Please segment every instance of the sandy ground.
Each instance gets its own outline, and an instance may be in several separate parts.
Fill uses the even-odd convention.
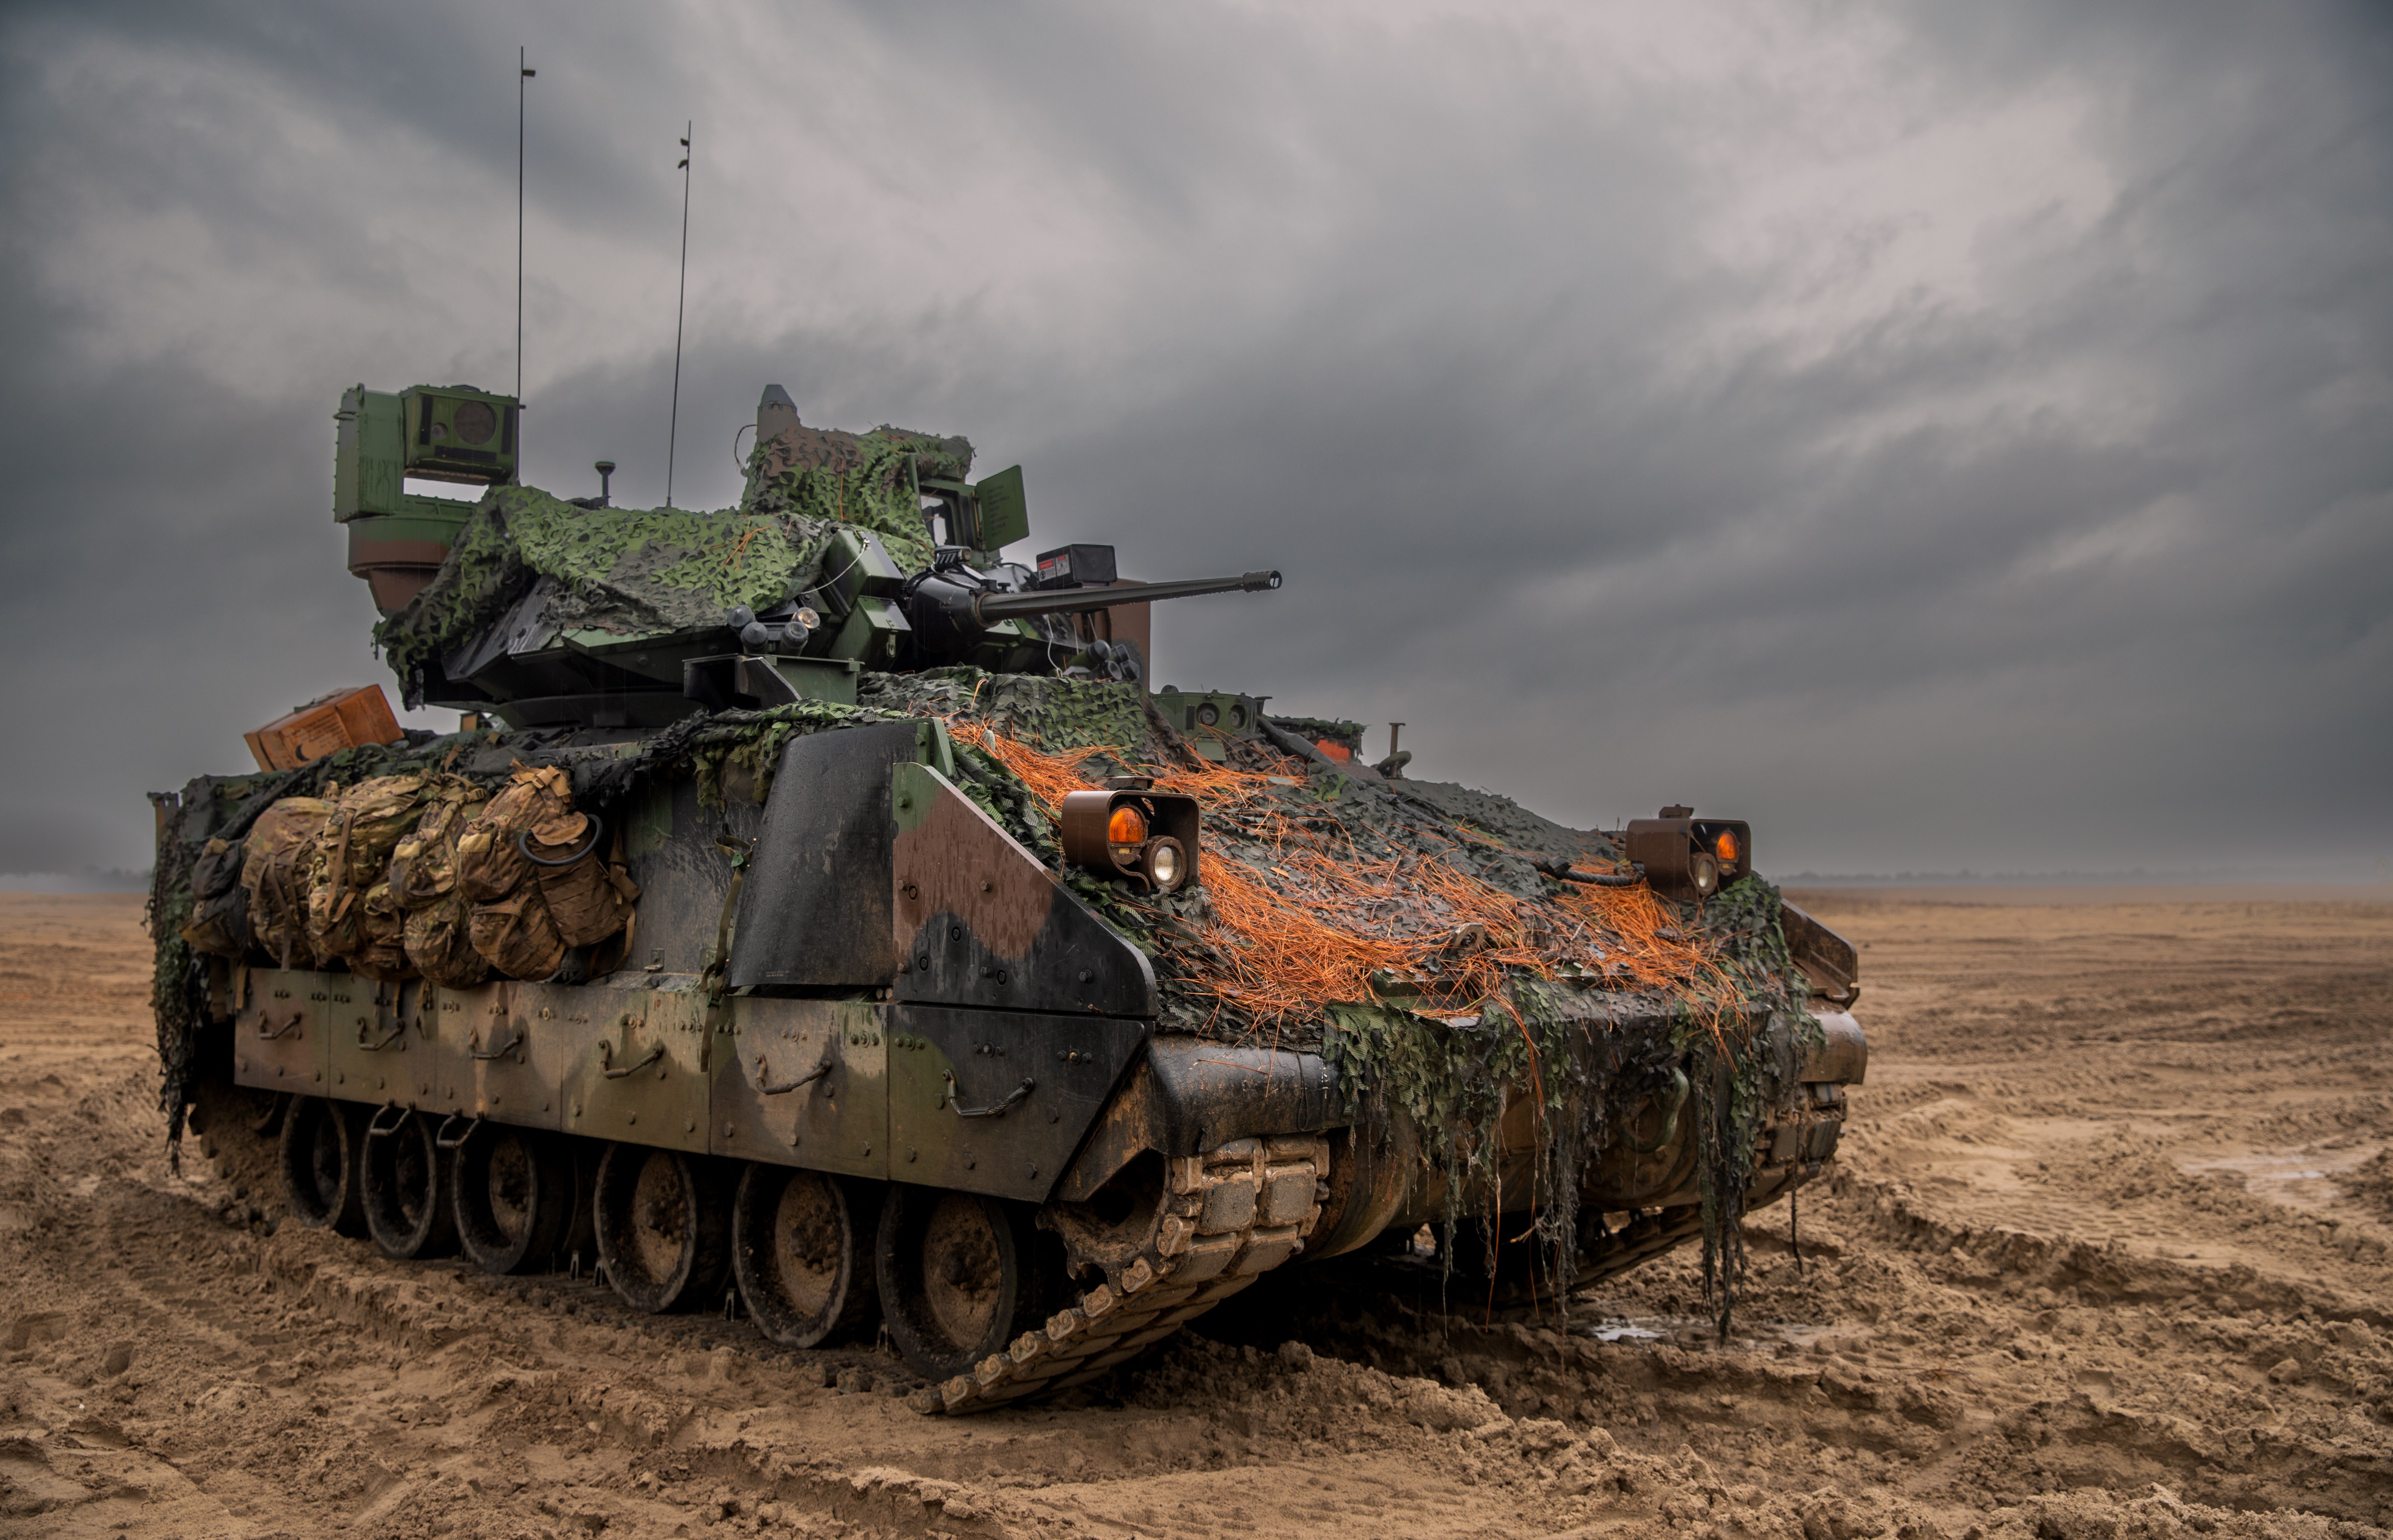
[[[1486,1324],[1461,1300],[1442,1315],[1334,1267],[1292,1272],[1077,1404],[948,1421],[905,1410],[906,1372],[870,1348],[788,1354],[723,1320],[634,1318],[584,1281],[490,1279],[451,1265],[391,1264],[362,1245],[274,1223],[270,1194],[240,1192],[192,1148],[178,1177],[163,1158],[137,903],[115,897],[0,896],[0,1533],[80,1536],[1075,1535],[1721,1533],[1802,1536],[2378,1535],[2393,1521],[2393,900],[2185,891],[1809,894],[1816,911],[1866,946],[1863,1018],[1876,1048],[1838,1181],[1801,1203],[1798,1266],[1783,1205],[1748,1226],[1754,1265],[1729,1347],[1706,1339],[1694,1259],[1672,1258],[1578,1299],[1569,1324]]]

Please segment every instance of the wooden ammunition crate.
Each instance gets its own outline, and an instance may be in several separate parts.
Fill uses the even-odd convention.
[[[294,768],[347,747],[398,742],[403,736],[382,688],[376,685],[329,693],[244,736],[249,748],[261,771]]]

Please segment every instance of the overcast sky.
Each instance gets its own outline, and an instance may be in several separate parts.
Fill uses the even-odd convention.
[[[1494,787],[1567,821],[1608,824],[1674,800],[1753,821],[1765,871],[2235,870],[2384,879],[2393,816],[2393,9],[2363,5],[91,5],[20,4],[0,16],[0,548],[9,589],[0,610],[0,873],[146,865],[147,790],[247,765],[241,732],[329,687],[385,680],[329,509],[333,406],[347,385],[513,384],[517,45],[531,49],[524,373],[527,480],[572,496],[612,457],[619,502],[663,496],[684,120],[697,122],[676,502],[720,506],[737,495],[731,440],[766,382],[786,384],[810,424],[968,434],[986,470],[1025,463],[1038,548],[1099,539],[1145,578],[1282,568],[1286,589],[1158,611],[1157,681],[1272,694],[1279,710],[1405,723],[1417,773]]]

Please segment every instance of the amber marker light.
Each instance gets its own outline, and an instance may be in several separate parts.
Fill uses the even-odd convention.
[[[1144,891],[1169,893],[1198,878],[1201,816],[1193,796],[1156,791],[1146,777],[1110,777],[1105,789],[1067,793],[1060,808],[1060,830],[1066,861],[1108,878],[1128,879]]]
[[[1742,820],[1696,818],[1687,805],[1667,805],[1655,818],[1630,820],[1621,832],[1625,856],[1660,895],[1682,901],[1703,899],[1752,870],[1753,855],[1751,827]]]

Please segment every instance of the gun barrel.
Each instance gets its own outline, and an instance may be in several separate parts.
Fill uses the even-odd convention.
[[[984,627],[1005,620],[1047,614],[1084,612],[1128,604],[1233,592],[1273,591],[1282,585],[1280,571],[1252,571],[1240,576],[1013,594],[986,594],[974,595],[971,607],[974,620]]]

